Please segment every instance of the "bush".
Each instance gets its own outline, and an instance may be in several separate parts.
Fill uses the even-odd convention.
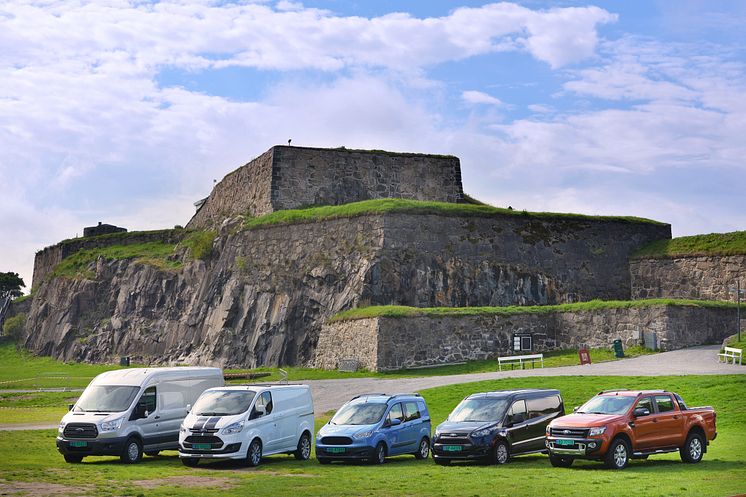
[[[182,244],[189,249],[192,258],[205,260],[209,258],[212,252],[213,243],[217,233],[213,231],[198,231],[192,233],[183,240]]]
[[[16,340],[20,339],[23,333],[25,326],[26,320],[26,316],[23,312],[17,315],[10,318],[6,319],[3,325],[3,335],[8,336]]]

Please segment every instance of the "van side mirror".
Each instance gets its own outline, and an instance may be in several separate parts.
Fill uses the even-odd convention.
[[[638,407],[634,409],[633,414],[634,417],[640,417],[650,415],[650,412],[648,408],[642,407]]]
[[[401,424],[402,422],[400,419],[396,418],[390,420],[389,426],[397,426]]]
[[[577,412],[579,410],[579,406],[575,406],[573,409],[573,413]]]
[[[73,410],[74,406],[74,404],[68,404],[68,410],[71,411]]]
[[[261,416],[264,416],[266,413],[266,407],[263,405],[256,405],[255,408],[256,412]]]
[[[191,408],[192,408],[191,404],[187,404],[186,407],[186,412],[189,413],[191,412]]]

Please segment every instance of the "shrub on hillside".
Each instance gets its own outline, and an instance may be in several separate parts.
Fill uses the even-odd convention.
[[[23,332],[25,326],[26,320],[26,315],[22,313],[15,316],[6,319],[3,325],[3,335],[8,336],[16,340],[20,338]]]

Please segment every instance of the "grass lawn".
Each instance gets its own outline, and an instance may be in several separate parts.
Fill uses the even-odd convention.
[[[665,240],[654,241],[634,254],[635,258],[656,257],[667,257],[709,255],[729,255],[746,254],[746,231],[739,231],[735,232],[706,234],[681,237]]]
[[[417,461],[411,456],[392,457],[382,467],[352,464],[320,465],[314,461],[300,462],[289,456],[271,456],[253,470],[236,464],[212,463],[189,469],[180,464],[174,452],[166,452],[135,466],[124,466],[116,458],[88,457],[82,465],[66,465],[54,446],[55,431],[0,432],[0,450],[14,455],[0,461],[0,494],[10,489],[26,489],[30,495],[59,490],[59,495],[132,495],[162,496],[289,495],[318,496],[354,495],[381,496],[399,495],[416,496],[640,496],[727,496],[746,492],[746,465],[742,453],[746,438],[746,396],[739,395],[746,387],[746,376],[642,377],[567,377],[511,379],[457,385],[426,390],[422,392],[430,408],[434,426],[445,418],[452,408],[467,394],[479,391],[524,387],[551,387],[561,389],[568,410],[604,388],[666,388],[679,392],[690,405],[713,405],[718,411],[718,436],[701,463],[694,465],[681,463],[677,454],[655,456],[646,461],[633,461],[627,469],[617,472],[604,469],[600,463],[579,461],[570,469],[552,468],[544,455],[520,457],[501,467],[477,464],[456,464],[449,467],[436,466],[431,460]],[[317,426],[327,420],[320,417]]]

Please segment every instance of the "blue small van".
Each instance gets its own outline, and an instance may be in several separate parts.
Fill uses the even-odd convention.
[[[427,459],[430,448],[431,420],[425,401],[419,394],[405,394],[389,395],[376,393],[356,396],[340,408],[326,425],[321,428],[316,437],[316,457],[321,464],[327,464],[336,460],[362,460],[381,465],[387,456],[411,454],[418,459]]]

